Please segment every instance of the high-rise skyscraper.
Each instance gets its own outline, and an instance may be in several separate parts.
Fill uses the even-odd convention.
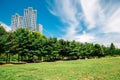
[[[27,8],[29,9],[24,9],[24,17],[20,16],[18,15],[20,14],[16,14],[12,16],[11,27],[12,25],[12,31],[14,31],[18,28],[20,27],[25,28],[27,28],[31,30],[32,31],[38,31],[42,33],[42,25],[40,24],[36,24],[37,20],[37,10],[33,10],[33,8],[31,7]]]
[[[19,28],[23,26],[23,17],[16,13],[16,14],[12,16],[11,24],[12,28],[12,31],[14,31],[18,28]]]
[[[32,7],[28,7],[30,8],[24,10],[24,27],[28,28],[33,31],[34,31],[38,30],[36,28],[36,21],[37,11],[32,9]]]

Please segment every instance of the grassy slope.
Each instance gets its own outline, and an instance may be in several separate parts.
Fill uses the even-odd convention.
[[[25,64],[21,65],[6,65],[0,66],[0,80],[120,80],[120,57],[115,57],[111,58],[96,59],[84,60],[69,61],[59,62],[52,62],[46,63],[48,62],[40,63]]]

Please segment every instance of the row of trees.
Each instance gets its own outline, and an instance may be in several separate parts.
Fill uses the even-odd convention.
[[[0,61],[5,61],[7,62],[19,60],[17,61],[26,61],[30,62],[35,61],[48,61],[63,60],[80,59],[90,58],[99,57],[103,57],[109,55],[113,56],[114,55],[120,55],[120,49],[116,48],[115,47],[113,43],[111,43],[110,47],[106,47],[102,45],[98,44],[88,43],[82,43],[74,41],[68,41],[61,39],[58,40],[57,38],[48,38],[46,37],[42,34],[38,32],[33,32],[27,29],[20,28],[13,32],[6,32],[4,28],[1,25],[0,28]]]

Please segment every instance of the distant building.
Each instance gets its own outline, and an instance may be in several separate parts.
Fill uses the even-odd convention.
[[[36,28],[36,21],[37,11],[32,9],[30,6],[29,8],[24,10],[24,27],[28,28],[33,31],[34,31],[38,30]]]
[[[29,9],[24,9],[24,16],[23,17],[18,15],[18,14],[13,15],[12,18],[11,22],[12,30],[13,31],[14,31],[18,28],[21,27],[30,29],[32,31],[40,31],[42,34],[42,25],[40,24],[36,24],[37,20],[37,10],[33,10],[33,8],[31,7],[27,8]]]
[[[14,31],[18,28],[19,28],[23,26],[23,17],[16,13],[16,14],[12,16],[11,24],[12,28],[12,31]]]
[[[36,26],[37,30],[35,31],[38,31],[42,33],[42,25],[41,24],[37,24],[37,28]]]

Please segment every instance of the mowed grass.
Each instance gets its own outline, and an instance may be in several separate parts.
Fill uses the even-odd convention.
[[[52,62],[34,63],[29,64],[15,65],[10,64],[8,65],[4,65],[0,66],[0,80],[120,80],[120,57],[113,57],[111,58],[93,59],[83,60],[65,61]]]

